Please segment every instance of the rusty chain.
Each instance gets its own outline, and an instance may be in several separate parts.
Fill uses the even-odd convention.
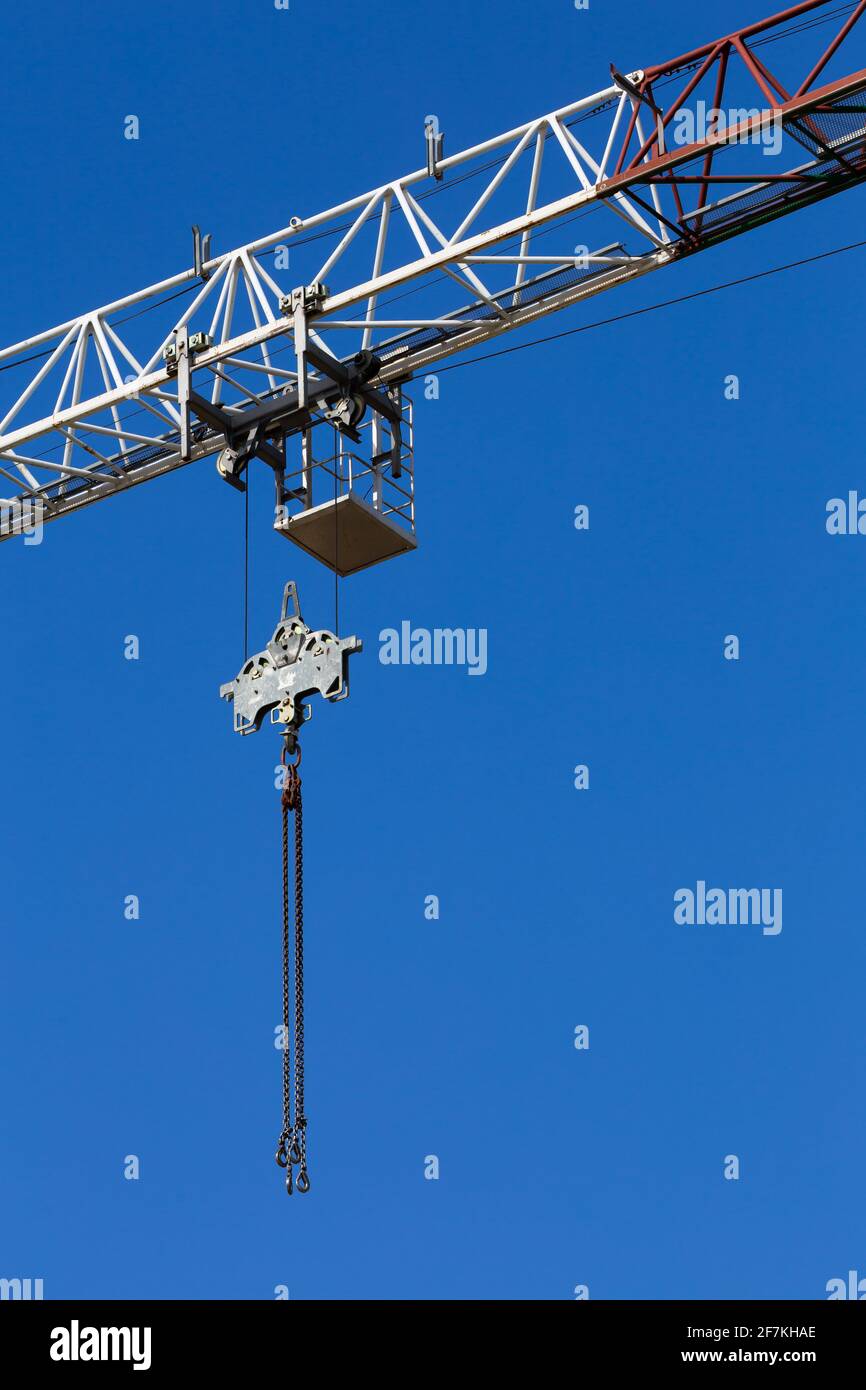
[[[283,1127],[275,1157],[278,1165],[286,1171],[286,1190],[290,1196],[295,1188],[303,1194],[310,1190],[306,1150],[307,1118],[305,1114],[304,1075],[303,875],[303,809],[300,771],[300,748],[294,765],[287,763],[287,746],[282,757],[285,775],[281,799],[282,824],[283,954]],[[289,820],[293,814],[295,831],[294,902],[294,1108],[292,1104],[292,1070],[290,1035],[292,1030],[291,1001],[292,948],[290,925],[291,911],[289,833]],[[295,1167],[299,1170],[296,1178],[292,1175]]]

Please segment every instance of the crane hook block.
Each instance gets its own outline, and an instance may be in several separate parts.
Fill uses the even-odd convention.
[[[342,639],[327,630],[311,631],[302,618],[295,582],[289,582],[285,587],[280,622],[265,650],[247,659],[237,678],[219,688],[221,698],[234,702],[234,730],[244,735],[257,731],[269,713],[272,723],[282,725],[290,751],[294,751],[299,729],[310,713],[303,701],[317,693],[334,703],[349,695],[348,657],[362,650],[362,641],[356,636]]]

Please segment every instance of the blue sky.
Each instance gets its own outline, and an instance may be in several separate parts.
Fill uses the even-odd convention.
[[[440,398],[417,407],[419,551],[342,585],[341,628],[364,638],[348,704],[316,710],[304,758],[308,885],[307,1036],[312,1194],[287,1201],[272,1155],[280,1123],[278,862],[275,734],[238,740],[216,690],[238,670],[242,641],[243,501],[204,462],[49,527],[41,547],[4,546],[1,1014],[3,1019],[0,1276],[44,1278],[46,1297],[270,1299],[285,1284],[294,1299],[568,1299],[584,1283],[594,1298],[822,1298],[828,1279],[866,1268],[862,883],[866,538],[826,535],[826,501],[866,487],[860,418],[863,251],[442,377]],[[414,5],[292,2],[118,7],[98,1],[80,12],[53,2],[6,18],[4,322],[8,343],[174,272],[189,260],[189,223],[200,222],[222,251],[419,165],[423,116],[438,113],[452,152],[606,85],[611,60],[627,71],[683,52],[724,26],[688,3],[611,0]],[[550,331],[696,290],[861,239],[866,194],[858,189],[559,318]],[[251,639],[257,648],[272,634],[284,581],[295,578],[312,625],[332,622],[333,579],[269,531],[269,483],[260,469],[251,494]],[[488,629],[489,671],[381,665],[377,634],[402,622]],[[696,882],[784,889],[784,930],[676,925],[672,894]],[[760,0],[732,0],[724,28],[759,17]],[[140,115],[141,140],[123,140],[123,118]],[[124,920],[125,895],[141,897],[141,921]],[[591,507],[590,531],[574,531],[575,505]],[[723,659],[725,635],[740,636],[740,661]],[[590,790],[574,790],[575,765],[590,766]],[[727,1154],[740,1157],[740,1181],[723,1180]],[[141,660],[123,660],[129,633],[140,637]],[[127,1154],[140,1157],[140,1181],[123,1178]],[[426,895],[440,896],[440,921],[425,920]],[[440,1180],[423,1178],[428,1154],[439,1156]],[[589,1051],[572,1046],[579,1024],[590,1027]],[[724,399],[729,374],[740,377],[740,400]]]

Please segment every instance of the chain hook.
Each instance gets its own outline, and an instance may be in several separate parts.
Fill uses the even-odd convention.
[[[297,770],[297,764],[287,766],[282,795],[283,812],[294,811],[298,809],[300,796],[301,780]]]

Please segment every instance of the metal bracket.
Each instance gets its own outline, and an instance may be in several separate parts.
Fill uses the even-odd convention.
[[[298,287],[280,299],[279,306],[282,314],[287,317],[294,317],[299,311],[306,312],[313,312],[320,307],[327,298],[329,293],[327,285],[319,281],[315,281],[311,285]]]
[[[444,133],[438,129],[438,124],[434,117],[427,117],[425,124],[425,133],[428,176],[440,181],[444,178],[444,173],[440,166],[444,153]]]
[[[299,730],[311,713],[303,701],[317,693],[333,704],[347,697],[349,693],[348,657],[362,650],[362,641],[355,636],[343,639],[326,630],[313,632],[302,619],[296,583],[289,581],[284,591],[280,620],[271,640],[263,651],[247,660],[236,679],[220,687],[220,697],[233,702],[235,731],[245,735],[258,731],[268,714],[272,723],[282,725],[289,752],[295,751]]]
[[[212,239],[210,232],[203,237],[199,227],[195,223],[192,227],[193,240],[194,268],[195,275],[203,281],[208,281],[211,272],[205,270],[204,265],[211,259]]]
[[[190,334],[185,326],[177,330],[173,341],[165,345],[164,358],[167,371],[177,378],[177,397],[180,416],[180,432],[179,455],[186,462],[191,458],[192,431],[191,420],[191,404],[196,395],[191,386],[192,360],[197,352],[205,351],[214,345],[212,337],[203,331]]]
[[[614,83],[619,89],[631,97],[633,101],[646,106],[654,115],[656,123],[658,144],[660,153],[665,153],[665,113],[646,92],[642,92],[636,84],[643,80],[644,73],[639,71],[626,76],[618,71],[612,62],[610,68],[611,76]]]

